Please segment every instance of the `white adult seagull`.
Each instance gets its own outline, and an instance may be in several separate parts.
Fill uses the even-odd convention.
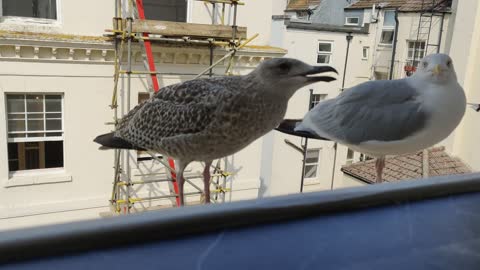
[[[321,102],[306,114],[302,122],[294,130],[298,132],[309,132],[345,145],[354,150],[376,157],[377,182],[382,182],[382,172],[385,165],[385,155],[397,155],[415,152],[435,145],[450,135],[460,122],[466,110],[466,99],[464,91],[458,83],[452,60],[447,54],[431,54],[422,59],[416,72],[410,77],[397,80],[382,80],[366,82],[346,90],[337,97]]]

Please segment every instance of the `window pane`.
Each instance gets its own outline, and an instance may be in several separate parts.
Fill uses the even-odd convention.
[[[39,146],[40,142],[29,142],[25,143],[25,169],[39,169],[40,167],[40,151]]]
[[[17,171],[19,168],[19,164],[18,160],[9,160],[9,171]]]
[[[25,138],[26,136],[26,134],[24,133],[17,133],[13,134],[8,134],[8,137],[11,138]]]
[[[15,16],[37,18],[41,18],[56,19],[56,0],[3,0],[2,3],[3,12],[5,16]]]
[[[47,113],[46,116],[47,119],[58,118],[62,118],[62,114],[60,113]]]
[[[318,163],[319,154],[319,150],[307,150],[306,157],[306,163]]]
[[[36,0],[37,3],[36,7],[34,4],[34,7],[35,17],[39,18],[56,19],[57,15],[56,14],[56,0]]]
[[[9,171],[15,171],[19,169],[18,154],[18,149],[17,151],[18,144],[16,143],[8,143],[8,155],[9,167]]]
[[[317,59],[317,63],[324,63],[326,64],[330,63],[330,55],[318,55]]]
[[[45,137],[45,133],[41,132],[37,133],[29,133],[28,132],[27,137],[30,138]]]
[[[348,149],[347,154],[347,159],[353,159],[354,155],[354,151],[352,149]]]
[[[187,1],[171,0],[144,0],[143,2],[145,10],[146,19],[156,20],[173,21],[182,22],[186,22],[187,8]]]
[[[388,26],[391,27],[395,26],[395,12],[393,11],[385,11],[384,24],[384,26]]]
[[[7,95],[7,111],[8,113],[17,112],[25,112],[25,99],[24,95]]]
[[[23,120],[24,122],[25,118],[25,114],[19,113],[21,114],[17,113],[14,113],[16,114],[8,114],[8,119],[11,120]]]
[[[10,132],[21,131],[25,131],[25,121],[23,120],[8,120],[8,131]]]
[[[62,121],[60,120],[46,120],[46,130],[62,130]]]
[[[45,101],[46,111],[49,112],[61,112],[62,110],[62,100],[60,95],[46,95],[45,97]]]
[[[27,95],[27,112],[43,112],[43,95]]]
[[[42,119],[43,121],[44,115],[43,113],[42,113],[31,113],[27,115],[28,120],[33,119]]]
[[[305,166],[305,170],[304,177],[307,178],[311,178],[316,177],[317,171],[317,165],[307,165]]]
[[[44,121],[42,120],[27,120],[27,123],[28,131],[43,131],[44,129]]]
[[[359,22],[359,18],[355,17],[349,17],[351,18],[347,18],[347,23],[350,24],[358,24]]]
[[[331,52],[331,50],[332,44],[330,43],[319,43],[319,52]]]
[[[18,159],[17,143],[8,143],[8,158],[9,160],[14,159]]]
[[[46,135],[48,137],[60,137],[64,134],[61,132],[47,132]]]
[[[29,17],[33,17],[33,13],[32,2],[34,0],[3,0],[2,3],[3,12],[4,16],[14,16]]]
[[[392,44],[394,35],[394,31],[392,30],[383,30],[382,32],[381,39],[381,43],[386,44]]]
[[[52,168],[63,167],[63,141],[49,141],[45,142],[45,168]]]

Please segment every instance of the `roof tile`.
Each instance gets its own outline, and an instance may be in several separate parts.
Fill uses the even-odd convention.
[[[387,157],[384,172],[384,179],[389,182],[399,181],[420,178],[423,176],[423,151],[416,152],[418,153],[391,157]],[[436,147],[428,149],[429,176],[433,176],[459,174],[471,173],[469,166],[464,163],[457,157],[453,157],[447,154],[444,147]],[[375,160],[370,160],[365,162],[359,162],[342,167],[342,171],[352,176],[368,182],[374,183],[376,178]]]

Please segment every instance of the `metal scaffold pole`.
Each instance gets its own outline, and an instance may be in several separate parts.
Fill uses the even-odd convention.
[[[203,76],[208,72],[209,77],[215,76],[213,68],[229,58],[225,74],[231,74],[236,52],[244,47],[259,35],[257,34],[249,38],[239,35],[237,23],[237,6],[245,4],[236,0],[196,0],[212,4],[212,26],[217,24],[216,16],[220,12],[217,5],[221,4],[220,25],[225,25],[225,6],[229,5],[233,8],[234,14],[231,27],[232,35],[228,40],[211,36],[205,38],[165,36],[161,35],[150,36],[150,32],[144,30],[140,31],[135,27],[136,23],[146,19],[142,0],[115,0],[115,15],[110,36],[114,39],[115,53],[114,83],[111,107],[113,111],[113,122],[108,124],[115,124],[115,129],[120,122],[118,104],[122,104],[122,115],[127,114],[131,110],[132,86],[132,75],[140,76],[145,74],[148,79],[149,87],[152,92],[161,91],[157,76],[160,74],[197,76],[195,78]],[[148,201],[162,199],[174,199],[178,206],[178,190],[175,179],[175,165],[173,159],[164,159],[159,157],[154,153],[149,152],[153,161],[161,164],[166,168],[166,172],[161,174],[152,173],[132,175],[132,167],[134,160],[133,150],[115,150],[114,161],[114,182],[110,201],[114,212],[128,214],[135,203],[142,203]],[[152,49],[152,42],[176,44],[191,46],[206,46],[209,51],[209,67],[199,74],[194,74],[173,72],[169,73],[156,70]],[[221,169],[219,160],[213,168],[210,182],[213,186],[214,202],[225,201],[225,193],[231,190],[226,187],[226,180],[231,174]],[[170,195],[152,196],[146,197],[136,196],[136,190],[132,186],[167,182],[174,185]],[[141,44],[143,59],[145,70],[133,70],[134,62],[134,44]],[[186,195],[202,195],[202,189],[191,180],[202,177],[200,175],[186,176],[186,182],[190,184],[196,191],[186,193]],[[214,62],[214,51],[216,47],[229,48],[229,52]],[[125,79],[125,84],[119,99],[119,85],[120,79]],[[127,63],[122,62],[125,54]],[[147,176],[155,179],[142,179]]]

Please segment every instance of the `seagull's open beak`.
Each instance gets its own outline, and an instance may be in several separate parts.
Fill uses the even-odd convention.
[[[435,65],[432,71],[433,74],[437,76],[442,72],[441,66],[438,64],[436,65]]]
[[[335,78],[328,76],[313,76],[321,73],[332,72],[338,73],[336,69],[330,66],[314,66],[312,69],[300,75],[307,77],[310,81],[321,81],[328,82],[336,80]]]

